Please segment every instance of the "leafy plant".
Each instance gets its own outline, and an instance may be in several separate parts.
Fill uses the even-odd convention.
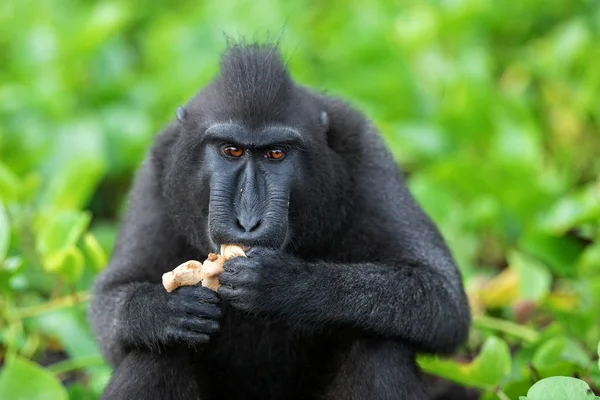
[[[472,388],[484,399],[588,399],[599,393],[600,285],[600,118],[600,11],[593,0],[565,0],[514,2],[411,0],[400,2],[260,0],[232,5],[221,2],[156,1],[142,6],[132,0],[88,2],[22,0],[0,4],[0,122],[0,398],[97,399],[112,372],[101,357],[85,318],[91,282],[107,263],[132,177],[154,135],[173,117],[176,106],[184,102],[213,76],[225,41],[221,32],[254,36],[280,35],[296,80],[346,98],[372,116],[399,163],[404,167],[412,192],[442,230],[460,266],[473,311],[473,327],[468,344],[452,358],[418,357],[423,370]]]

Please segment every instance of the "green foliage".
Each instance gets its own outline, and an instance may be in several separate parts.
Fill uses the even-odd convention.
[[[484,343],[477,357],[471,362],[467,364],[460,364],[450,360],[444,360],[437,357],[421,357],[418,362],[423,370],[465,385],[491,390],[502,383],[503,379],[510,373],[511,365],[511,358],[509,348],[505,341],[491,335]]]
[[[184,103],[218,70],[218,55],[225,46],[223,33],[277,38],[285,24],[280,40],[296,80],[346,98],[373,118],[400,164],[404,165],[411,190],[442,230],[460,266],[472,306],[474,323],[468,344],[452,358],[418,357],[425,370],[479,390],[483,399],[593,398],[588,389],[600,389],[599,341],[600,337],[600,160],[600,10],[594,0],[568,0],[495,2],[476,0],[339,1],[261,0],[250,2],[123,1],[27,0],[0,3],[0,196],[0,362],[0,398],[40,398],[47,392],[55,398],[97,398],[110,374],[89,331],[85,315],[90,286],[110,254],[132,176],[154,136],[173,116],[177,105]]]
[[[0,261],[4,260],[6,256],[8,249],[10,238],[9,234],[10,232],[10,228],[8,219],[6,211],[1,201],[0,202]]]
[[[35,363],[25,359],[18,357],[7,362],[0,375],[0,398],[20,400],[68,400],[67,392],[58,379],[52,374]]]
[[[556,376],[558,377],[547,378],[538,382],[530,388],[526,396],[520,396],[519,400],[588,400],[599,399],[594,394],[586,383],[577,379],[568,377]]]

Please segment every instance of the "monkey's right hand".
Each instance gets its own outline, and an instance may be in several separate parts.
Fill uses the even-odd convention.
[[[171,345],[176,344],[185,344],[194,345],[207,343],[211,335],[219,331],[219,320],[222,314],[219,296],[213,291],[199,284],[192,286],[183,286],[168,294],[160,284],[149,290],[145,288],[140,288],[127,304],[126,318],[129,319],[125,323],[129,331],[127,336],[134,342],[141,342],[150,347],[159,344]]]

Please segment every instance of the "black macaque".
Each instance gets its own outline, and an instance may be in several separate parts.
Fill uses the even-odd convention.
[[[415,361],[415,352],[449,354],[466,340],[471,316],[459,273],[441,234],[408,192],[401,172],[374,126],[359,112],[343,102],[293,83],[276,45],[239,43],[230,45],[222,57],[220,74],[176,113],[176,119],[158,136],[137,175],[110,264],[95,283],[90,317],[99,345],[115,371],[104,393],[103,399],[309,399],[427,399],[428,394]],[[208,253],[227,243],[249,246],[248,257],[226,261],[218,293],[197,284],[167,293],[161,284],[161,275],[188,259],[204,260]]]

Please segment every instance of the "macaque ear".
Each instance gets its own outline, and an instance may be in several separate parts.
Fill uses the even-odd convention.
[[[183,123],[187,115],[187,113],[184,107],[180,106],[178,108],[177,106],[176,114],[177,120],[181,123]]]
[[[327,131],[329,127],[329,118],[327,113],[325,112],[327,111],[322,111],[320,115],[319,122],[320,120],[321,125],[325,131]]]
[[[198,123],[194,116],[188,112],[184,106],[179,106],[176,110],[176,116],[179,127],[182,128],[182,132],[188,132],[192,133],[197,132],[198,127]]]
[[[319,122],[324,133],[327,143],[330,148],[333,148],[331,140],[332,140],[332,135],[328,113],[324,110],[320,114],[319,118]]]

